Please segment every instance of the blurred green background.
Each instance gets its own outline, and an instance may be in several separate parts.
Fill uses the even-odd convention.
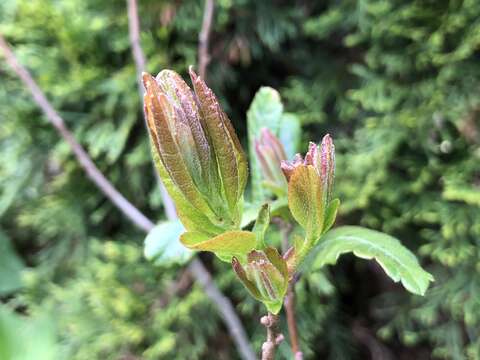
[[[209,81],[246,145],[246,112],[258,87],[266,84],[279,90],[286,110],[299,116],[304,130],[302,148],[329,132],[334,137],[338,154],[336,192],[342,201],[338,223],[359,224],[393,234],[414,251],[436,280],[425,297],[413,296],[389,281],[378,266],[346,255],[335,268],[303,277],[297,286],[297,314],[303,350],[307,359],[480,359],[480,1],[447,1],[353,0],[343,1],[217,0],[210,49]],[[215,308],[199,286],[187,277],[187,286],[172,296],[171,285],[183,270],[181,266],[156,267],[143,258],[143,235],[89,181],[66,145],[43,116],[20,81],[0,57],[0,359],[238,359],[238,354]],[[95,162],[121,192],[152,219],[164,219],[161,196],[153,173],[129,39],[125,0],[1,0],[0,5],[0,30]],[[151,73],[169,67],[184,75],[189,64],[195,64],[203,10],[203,1],[140,0],[141,41]],[[264,330],[257,321],[265,310],[249,297],[228,266],[205,254],[201,258],[215,277],[215,282],[234,303],[256,350],[264,340]],[[289,354],[281,347],[280,357]]]

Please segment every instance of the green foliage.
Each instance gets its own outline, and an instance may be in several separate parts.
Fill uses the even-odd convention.
[[[249,107],[247,114],[247,119],[249,154],[249,160],[251,179],[251,184],[252,198],[254,202],[261,202],[267,198],[269,193],[265,186],[258,158],[255,151],[255,141],[259,138],[262,128],[267,128],[276,136],[280,138],[284,146],[287,157],[291,158],[298,150],[300,139],[300,126],[298,120],[294,114],[284,113],[280,96],[275,89],[267,87],[263,87],[258,90]]]
[[[375,259],[381,266],[389,277],[396,282],[401,281],[405,288],[414,294],[424,295],[430,282],[433,281],[433,277],[419,266],[418,261],[413,253],[407,249],[396,239],[386,234],[376,231],[356,226],[342,226],[331,231],[324,235],[315,249],[312,254],[314,259],[313,268],[320,268],[328,264],[335,264],[340,256],[345,253],[353,252],[356,256],[365,259]]]
[[[433,356],[449,359],[478,358],[478,333],[479,323],[470,299],[478,298],[479,228],[480,209],[474,199],[479,193],[478,172],[479,148],[478,114],[480,75],[478,60],[480,5],[476,1],[454,2],[402,2],[392,1],[364,1],[360,7],[354,2],[328,3],[327,8],[305,22],[304,31],[312,39],[328,44],[338,44],[337,51],[345,61],[342,72],[350,76],[349,91],[337,96],[333,90],[322,98],[333,101],[329,119],[340,119],[346,126],[336,122],[327,125],[338,133],[352,134],[352,138],[336,144],[340,151],[337,179],[338,193],[342,199],[341,216],[356,219],[360,224],[394,234],[403,239],[410,239],[408,244],[420,250],[437,280],[435,288],[426,299],[407,300],[393,295],[397,314],[386,339],[397,333],[405,344],[414,346],[422,341],[430,341]],[[305,88],[312,83],[318,83],[328,90],[332,81],[319,74],[300,83]],[[297,81],[288,88],[290,92],[300,89]],[[310,106],[312,114],[321,112]],[[385,316],[380,320],[389,322]]]
[[[302,138],[317,141],[328,131],[336,138],[337,154],[336,195],[343,200],[337,222],[363,225],[395,235],[414,252],[420,254],[437,281],[425,298],[408,296],[382,282],[370,265],[343,255],[332,273],[327,269],[302,277],[297,286],[297,315],[306,359],[320,357],[335,359],[368,358],[368,349],[351,329],[360,323],[365,331],[402,358],[430,357],[459,360],[480,358],[479,261],[480,218],[478,172],[480,135],[478,90],[480,83],[478,60],[480,6],[477,1],[404,2],[396,0],[340,1],[298,3],[246,0],[242,2],[216,1],[216,14],[210,49],[212,54],[208,80],[246,145],[245,112],[259,86],[268,85],[279,89],[285,109],[296,114],[304,126]],[[107,177],[147,215],[161,217],[161,199],[153,174],[128,39],[125,1],[65,0],[5,0],[0,2],[0,29],[28,68]],[[29,310],[55,298],[51,289],[74,289],[80,296],[82,273],[93,274],[91,238],[140,244],[143,236],[91,185],[66,146],[32,103],[28,93],[1,60],[2,84],[0,88],[0,226],[23,259],[45,286],[40,289],[30,286],[23,294],[33,296]],[[169,67],[183,74],[196,60],[198,30],[201,26],[203,2],[198,0],[180,2],[149,0],[140,2],[142,41],[150,72]],[[160,333],[181,353],[178,358],[234,358],[233,349],[203,293],[196,287],[185,296],[176,297],[160,313],[164,321],[141,323],[145,332]],[[65,291],[62,309],[76,308],[75,318],[63,316],[89,336],[68,332],[77,349],[93,340],[96,346],[83,346],[84,357],[91,359],[99,354],[98,335],[104,330],[97,316],[81,316],[92,312],[91,306]],[[214,262],[211,266],[217,282],[233,300],[248,325],[264,311],[234,281],[226,263]],[[254,323],[247,330],[257,349],[265,331]],[[160,280],[156,295],[141,297],[137,302],[151,305],[166,289]],[[125,333],[118,328],[109,326],[108,334],[116,344]],[[252,207],[251,215],[244,222],[254,222],[259,207]],[[135,347],[140,356],[153,341]],[[289,357],[287,344],[280,348],[280,356]],[[174,278],[170,271],[163,270],[162,277]],[[156,272],[147,264],[143,264],[151,276]],[[207,332],[221,337],[207,340]],[[128,277],[124,286],[134,288]],[[209,346],[220,351],[206,353]],[[94,292],[93,280],[88,287]]]
[[[33,318],[24,316],[19,316],[2,304],[0,308],[0,358],[6,360],[28,360],[32,359],[47,360],[56,359],[58,355],[58,347],[56,343],[55,332],[52,320],[45,315]]]
[[[149,233],[145,239],[144,244],[144,256],[158,266],[170,266],[174,264],[185,264],[193,255],[191,251],[182,246],[179,240],[181,235],[185,230],[183,226],[179,220],[163,222],[155,226]]]
[[[20,289],[22,285],[21,280],[21,272],[24,268],[23,261],[18,256],[12,247],[11,240],[0,229],[0,295],[5,295],[11,293]]]
[[[216,318],[207,299],[203,296],[201,290],[196,287],[183,298],[170,298],[169,291],[173,279],[177,271],[154,267],[143,259],[141,248],[134,245],[121,244],[109,241],[101,243],[93,241],[90,247],[91,255],[85,264],[82,271],[61,286],[51,284],[45,285],[39,275],[32,274],[28,277],[27,284],[28,288],[25,301],[36,311],[50,311],[55,314],[55,320],[61,348],[62,359],[90,359],[95,358],[118,359],[123,357],[134,356],[144,359],[166,359],[174,357],[180,359],[197,359],[209,357],[208,340],[218,331]],[[197,322],[194,318],[203,316],[213,320],[206,322]]]

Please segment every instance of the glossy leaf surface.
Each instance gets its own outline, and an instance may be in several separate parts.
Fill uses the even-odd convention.
[[[327,233],[320,241],[313,251],[314,261],[313,268],[320,268],[328,264],[335,264],[340,255],[350,252],[359,257],[365,259],[375,259],[393,281],[400,282],[409,291],[415,294],[424,295],[430,283],[434,280],[432,275],[424,270],[413,253],[401,244],[399,240],[389,235],[373,230],[356,226],[342,226]]]

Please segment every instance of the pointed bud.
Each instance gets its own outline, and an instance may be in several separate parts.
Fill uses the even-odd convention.
[[[247,257],[247,263],[244,268],[236,258],[232,258],[232,266],[238,277],[253,296],[264,303],[270,312],[274,313],[278,313],[282,305],[287,289],[289,277],[288,273],[287,264],[276,249],[269,247],[262,251],[252,250]]]
[[[191,67],[189,71],[203,123],[208,134],[211,146],[217,159],[219,176],[221,180],[222,188],[226,203],[228,205],[230,212],[234,213],[238,211],[238,204],[243,197],[243,193],[248,179],[248,170],[246,156],[238,138],[229,119],[222,109],[216,97],[212,91],[199,76],[198,77]]]
[[[309,143],[309,148],[304,159],[298,153],[292,162],[282,162],[282,169],[289,182],[288,193],[290,210],[293,216],[296,220],[307,232],[307,237],[311,241],[315,241],[333,224],[334,216],[338,207],[338,201],[332,204],[332,198],[335,164],[334,144],[331,138],[328,134],[322,139],[322,143],[319,146],[314,143]]]
[[[241,148],[232,126],[220,106],[215,96],[200,79],[193,76],[196,95],[178,74],[170,70],[164,70],[155,78],[146,73],[142,74],[146,92],[144,98],[144,104],[148,127],[158,170],[165,185],[176,205],[181,220],[187,230],[204,232],[211,235],[216,235],[226,230],[238,228],[240,221],[240,209],[247,176],[247,165]]]
[[[316,160],[316,166],[319,171],[323,184],[324,191],[327,202],[331,201],[333,191],[333,187],[335,171],[335,148],[332,139],[328,133],[322,140],[320,148],[320,161]]]
[[[283,160],[281,163],[281,168],[288,182],[289,180],[290,182],[290,178],[293,173],[298,166],[303,165],[303,159],[300,154],[296,154],[293,160],[291,161]]]
[[[255,139],[255,148],[256,154],[259,160],[260,167],[267,186],[278,196],[284,195],[286,193],[287,183],[280,166],[282,161],[286,160],[286,156],[284,148],[280,141],[271,131],[266,128],[262,128],[259,139]]]

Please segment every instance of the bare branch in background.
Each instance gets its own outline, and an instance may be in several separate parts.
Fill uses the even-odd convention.
[[[4,39],[0,34],[0,48],[4,54],[7,62],[29,90],[35,102],[41,109],[44,113],[47,119],[57,130],[64,139],[70,146],[81,166],[86,171],[87,175],[95,184],[113,203],[122,212],[138,227],[147,232],[155,225],[151,221],[126,199],[110,182],[97,167],[83,148],[75,139],[72,133],[66,128],[64,120],[60,116],[53,108],[29,73],[19,62]]]
[[[138,8],[136,0],[127,0],[129,31],[129,35],[133,57],[136,65],[137,83],[140,101],[143,102],[144,88],[142,80],[142,74],[146,69],[146,59],[140,43],[140,23],[138,15]],[[167,218],[172,219],[176,219],[176,212],[174,203],[168,194],[156,171],[154,169],[154,173],[159,183],[162,198],[165,211]]]
[[[205,82],[206,76],[207,67],[210,61],[209,48],[209,41],[214,12],[214,0],[206,0],[205,3],[203,18],[201,31],[199,35],[198,58],[198,74]]]
[[[141,99],[143,98],[144,89],[143,84],[141,79],[141,75],[146,69],[146,60],[140,44],[140,27],[138,13],[137,0],[127,0],[128,12],[129,34],[130,42],[133,56],[136,66],[137,78],[137,82]]]
[[[96,166],[82,146],[76,141],[73,135],[65,125],[64,121],[51,105],[28,71],[20,63],[0,33],[0,47],[8,63],[30,92],[36,104],[40,107],[47,119],[51,123],[70,146],[81,166],[94,183],[112,202],[117,208],[139,228],[148,232],[154,227],[154,223],[143,214],[124,197],[109,181]],[[256,359],[250,346],[244,329],[230,302],[214,284],[208,271],[199,259],[193,259],[188,268],[191,273],[200,283],[211,300],[216,304],[218,309],[225,321],[227,327],[243,358],[247,360]]]

